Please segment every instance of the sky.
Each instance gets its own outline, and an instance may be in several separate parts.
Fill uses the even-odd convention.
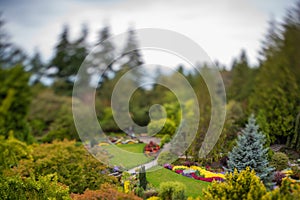
[[[285,14],[287,8],[291,7],[296,0],[184,0],[72,0],[54,0],[50,1],[38,0],[0,0],[0,9],[6,22],[5,28],[12,38],[10,39],[21,47],[31,56],[36,48],[41,52],[44,60],[49,60],[51,57],[63,25],[68,24],[71,30],[71,35],[73,38],[78,35],[82,24],[86,23],[90,31],[89,38],[90,42],[95,41],[99,30],[106,24],[110,25],[113,34],[119,34],[128,30],[129,26],[136,28],[156,28],[165,29],[177,32],[186,36],[202,47],[202,48],[214,62],[217,60],[228,67],[231,65],[233,58],[238,56],[243,48],[246,50],[251,64],[255,65],[257,62],[258,53],[260,46],[268,27],[268,21],[273,17],[280,22]],[[144,53],[146,61],[156,59],[158,64],[166,62],[170,64],[181,63],[181,60],[163,55],[156,55],[149,53]]]

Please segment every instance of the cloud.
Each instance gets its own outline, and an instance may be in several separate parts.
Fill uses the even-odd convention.
[[[46,58],[50,58],[54,46],[63,24],[68,23],[72,30],[72,36],[76,35],[79,31],[83,22],[87,22],[91,33],[90,40],[95,40],[97,36],[97,32],[104,22],[111,24],[114,34],[122,33],[127,30],[130,24],[134,24],[136,28],[162,28],[176,31],[189,37],[200,45],[208,54],[213,60],[217,59],[229,66],[233,56],[237,56],[242,48],[246,49],[252,62],[255,63],[257,52],[260,47],[260,42],[263,38],[263,33],[266,31],[269,14],[272,11],[281,16],[284,11],[284,7],[289,4],[292,0],[285,1],[278,0],[276,4],[270,0],[265,0],[270,3],[267,4],[257,0],[252,1],[240,0],[191,0],[187,1],[177,0],[170,1],[160,0],[123,0],[103,1],[90,0],[44,1],[32,0],[24,1],[13,0],[11,1],[0,1],[1,6],[4,10],[4,16],[8,21],[8,29],[16,42],[22,46],[30,53],[36,45],[42,52]]]

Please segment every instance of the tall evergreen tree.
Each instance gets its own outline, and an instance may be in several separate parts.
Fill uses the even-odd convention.
[[[238,136],[237,144],[236,145],[229,154],[228,167],[228,171],[233,172],[236,168],[239,172],[244,170],[248,167],[255,170],[256,173],[266,184],[269,180],[270,174],[274,168],[269,167],[268,156],[268,148],[264,148],[265,140],[265,136],[258,130],[259,128],[253,115],[251,115],[248,120],[248,124],[246,126],[242,131],[242,134]]]
[[[136,38],[136,34],[134,30],[130,28],[128,32],[128,36],[127,43],[123,51],[123,56],[127,58],[125,65],[126,65],[130,67],[135,67],[140,65],[144,63],[143,62],[141,54],[138,48],[138,43]]]
[[[71,56],[69,53],[69,52],[71,45],[69,38],[69,27],[64,25],[63,30],[60,36],[59,41],[55,48],[55,54],[53,58],[50,63],[50,66],[48,67],[56,67],[58,70],[57,76],[60,78],[65,78],[69,76],[68,70],[67,70],[71,64]]]
[[[91,57],[90,55],[90,64],[95,70],[101,74],[101,76],[99,80],[101,84],[102,83],[108,79],[109,75],[110,74],[114,71],[113,67],[115,63],[115,48],[114,44],[108,39],[111,37],[111,33],[110,26],[106,25],[99,31],[99,35],[98,39],[96,43],[96,48],[97,49],[93,50]]]
[[[10,42],[9,37],[4,28],[5,22],[3,18],[2,20],[2,15],[0,12],[0,68],[4,68],[13,67],[17,64],[23,64],[24,60],[25,62],[26,57],[25,53],[18,47],[12,43]]]
[[[243,50],[240,55],[239,59],[234,62],[232,68],[232,81],[230,86],[228,90],[228,94],[229,98],[240,102],[244,101],[249,97],[253,87],[253,80],[254,70],[249,67],[247,56],[245,51]]]
[[[40,80],[44,74],[45,70],[45,65],[42,60],[41,57],[41,56],[38,50],[35,50],[35,52],[33,56],[30,60],[29,63],[29,67],[28,71],[32,73],[33,76],[31,78],[31,84],[34,84],[40,81]]]

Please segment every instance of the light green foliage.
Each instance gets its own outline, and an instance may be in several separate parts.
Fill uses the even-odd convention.
[[[156,120],[152,121],[148,124],[147,129],[149,135],[155,135],[157,133],[159,137],[160,136],[167,135],[165,134],[171,135],[175,134],[176,128],[176,124],[171,119],[167,118],[168,119],[164,119]]]
[[[256,176],[255,171],[247,167],[246,169],[241,171],[240,173],[236,170],[232,173],[226,174],[226,181],[221,183],[217,182],[213,182],[212,185],[207,188],[207,190],[203,191],[205,199],[210,200],[256,200],[260,199],[266,193],[266,189],[264,185],[260,180],[258,176]]]
[[[66,186],[58,182],[57,174],[49,174],[44,176],[38,176],[38,178],[32,177],[26,178],[22,178],[18,176],[8,177],[4,177],[0,176],[0,193],[1,199],[6,200],[14,199],[23,200],[31,199],[34,200],[47,200],[51,199],[56,200],[67,200],[71,199],[69,195],[69,188]]]
[[[28,176],[32,174],[37,177],[41,175],[43,176],[50,174],[57,173],[58,181],[70,187],[70,192],[83,193],[87,188],[92,189],[97,189],[103,183],[116,183],[114,177],[108,177],[106,170],[106,166],[103,165],[85,150],[83,146],[76,146],[74,141],[72,142],[67,141],[59,142],[56,141],[51,144],[34,145],[32,153],[32,159],[24,159],[20,161],[17,167],[7,172],[7,174],[19,174],[22,176]]]
[[[173,182],[169,181],[171,182],[162,182],[160,185],[159,191],[159,195],[162,199],[167,200],[184,200],[186,199],[185,192],[186,188],[185,185],[179,182]]]
[[[288,167],[288,163],[289,159],[287,155],[284,153],[280,152],[276,152],[272,157],[270,164],[271,165],[275,167],[277,171],[280,171],[287,168]]]
[[[282,183],[280,187],[281,188],[277,188],[274,190],[269,192],[262,197],[262,200],[299,200],[300,198],[300,185],[296,183],[291,183],[288,179],[284,179]]]
[[[13,137],[13,133],[12,130],[8,139],[4,139],[4,136],[0,136],[0,172],[4,169],[8,169],[14,166],[16,166],[21,159],[30,159],[31,157],[31,148],[24,143],[18,140]]]
[[[171,141],[171,138],[169,134],[165,134],[167,135],[164,135],[160,142],[161,149],[163,147],[164,145],[165,144]]]

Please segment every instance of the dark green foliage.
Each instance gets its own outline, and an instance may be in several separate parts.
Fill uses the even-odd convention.
[[[146,190],[147,186],[146,172],[145,167],[146,166],[142,166],[140,169],[139,174],[139,186],[145,190]]]
[[[296,108],[296,104],[297,94],[298,88],[294,77],[284,63],[280,64],[280,60],[275,63],[277,64],[267,63],[261,67],[257,77],[254,93],[251,97],[250,101],[251,107],[257,114],[258,125],[259,124],[269,140],[268,143],[273,143],[277,140],[278,143],[282,143],[287,142],[288,145],[294,133],[294,123],[297,112]]]
[[[245,50],[241,52],[240,58],[233,63],[231,71],[232,75],[232,81],[229,88],[228,89],[228,98],[231,99],[235,100],[239,102],[242,102],[248,99],[251,93],[253,88],[254,76],[255,69],[251,69],[249,66]]]
[[[280,171],[287,168],[288,167],[288,163],[289,159],[287,155],[284,153],[280,152],[276,152],[272,157],[270,164],[271,165],[276,168],[276,170]]]
[[[267,184],[270,180],[270,175],[273,169],[269,167],[268,156],[268,148],[264,148],[265,137],[262,133],[258,131],[259,127],[256,123],[254,116],[250,116],[248,123],[242,131],[241,135],[238,136],[237,144],[236,145],[229,154],[228,167],[228,171],[233,172],[236,168],[239,172],[247,168],[245,167],[249,167],[255,170],[256,174]]]
[[[25,72],[22,66],[17,66],[7,69],[0,69],[0,81],[1,85],[0,90],[0,134],[7,138],[9,131],[13,131],[16,138],[23,141],[31,143],[33,139],[29,132],[29,128],[26,118],[29,106],[31,99],[30,88],[28,84],[29,74]]]

